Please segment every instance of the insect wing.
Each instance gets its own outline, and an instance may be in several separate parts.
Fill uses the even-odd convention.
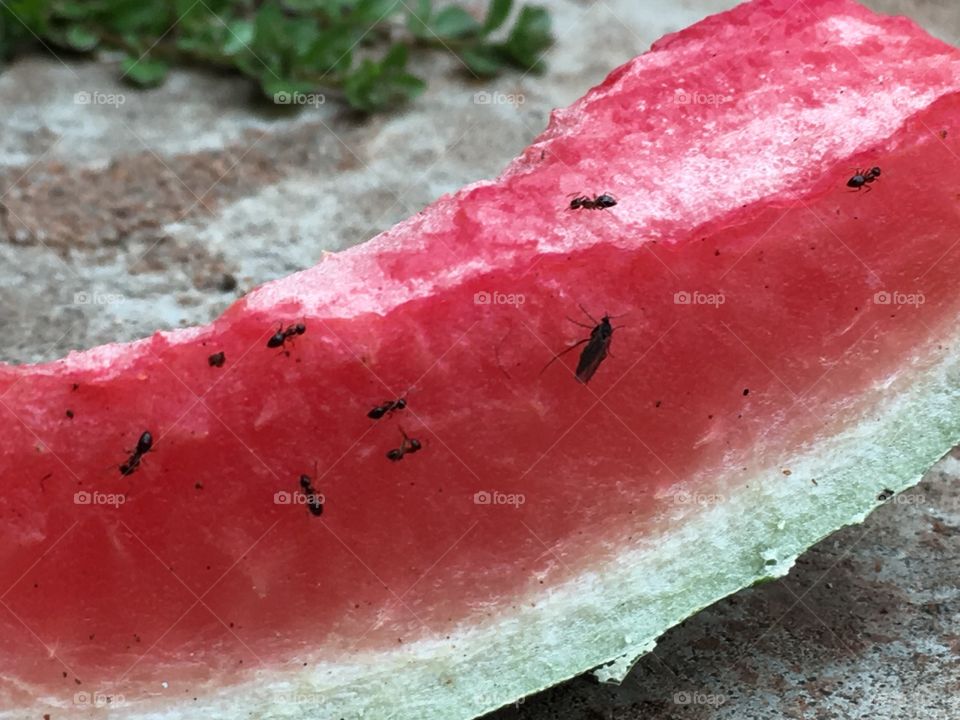
[[[599,334],[592,338],[581,354],[576,371],[576,377],[582,383],[586,384],[591,379],[602,362],[606,358],[611,339],[609,335]]]

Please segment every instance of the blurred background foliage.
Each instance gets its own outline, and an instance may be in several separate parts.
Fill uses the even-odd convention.
[[[552,42],[550,16],[544,7],[530,5],[514,8],[514,0],[491,0],[483,13],[474,14],[455,2],[437,7],[430,0],[6,0],[0,4],[0,60],[8,61],[21,53],[39,50],[87,54],[102,50],[121,52],[123,78],[137,86],[150,87],[162,83],[170,67],[188,64],[237,72],[251,78],[269,99],[284,93],[334,92],[353,108],[365,112],[381,111],[416,97],[425,88],[425,80],[408,67],[412,53],[448,51],[460,58],[467,76],[490,77],[510,67],[535,73],[543,70],[542,55]]]

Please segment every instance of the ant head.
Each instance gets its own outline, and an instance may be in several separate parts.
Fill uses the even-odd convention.
[[[881,168],[875,166],[871,168],[870,172],[873,176],[877,176],[881,175]]]
[[[296,334],[300,335],[305,333],[306,328],[305,323],[301,322],[295,325],[294,329]]]

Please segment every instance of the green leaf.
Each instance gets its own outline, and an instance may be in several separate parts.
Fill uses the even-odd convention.
[[[281,29],[284,22],[284,18],[282,10],[278,4],[269,0],[258,9],[254,22],[253,41],[251,45],[252,51],[261,58],[264,63],[269,66],[279,66],[283,56],[286,42]]]
[[[365,112],[374,112],[411,99],[421,93],[426,85],[421,79],[406,72],[407,47],[398,43],[378,62],[367,59],[344,79],[344,93],[349,103],[355,108]]]
[[[457,38],[476,33],[480,28],[479,23],[467,12],[459,6],[448,6],[439,11],[430,23],[431,30],[438,36],[442,38]]]
[[[504,67],[503,57],[496,47],[480,45],[476,47],[464,49],[459,56],[472,72],[481,77],[492,77],[499,73]]]
[[[491,0],[489,8],[482,27],[482,33],[488,34],[501,27],[509,15],[512,8],[513,0]]]
[[[16,25],[20,25],[21,30],[27,28],[40,35],[46,32],[49,18],[48,0],[6,0],[0,5],[6,12],[5,25],[17,32]]]
[[[352,48],[355,43],[355,33],[345,27],[334,27],[323,32],[315,39],[311,48],[301,56],[304,71],[321,75],[348,70],[352,63]]]
[[[141,0],[114,0],[108,12],[103,14],[103,18],[112,30],[123,35],[133,35],[152,36],[146,43],[148,47],[155,39],[160,37],[177,19],[173,16],[167,3],[145,2]]]
[[[422,39],[430,36],[429,23],[432,16],[432,9],[431,0],[417,0],[414,7],[409,7],[415,3],[407,2],[408,12],[406,20],[407,28],[414,37]]]
[[[79,51],[87,51],[91,50],[97,46],[100,40],[97,34],[80,25],[74,25],[69,27],[66,33],[65,39],[68,45],[72,48]]]
[[[230,56],[238,54],[248,48],[254,40],[254,23],[246,19],[236,19],[227,23],[228,32],[221,48],[224,54]]]
[[[553,42],[550,17],[545,8],[538,6],[524,6],[505,43],[500,46],[513,64],[525,70],[536,71],[542,70],[543,64],[541,59],[544,52]]]
[[[122,61],[123,78],[127,79],[137,85],[144,87],[153,87],[159,85],[165,78],[169,68],[165,62],[145,57],[139,60],[129,56]]]
[[[146,88],[162,83],[173,64],[198,63],[237,71],[259,84],[267,96],[295,92],[311,95],[316,88],[340,87],[351,105],[366,112],[385,109],[416,96],[426,87],[423,80],[407,71],[409,51],[428,52],[443,45],[452,46],[475,76],[492,76],[507,66],[541,68],[540,55],[551,42],[549,17],[542,7],[523,7],[503,40],[500,34],[517,5],[511,0],[489,0],[482,22],[472,16],[473,0],[444,0],[446,7],[435,9],[432,0],[191,0],[0,0],[0,62],[44,43],[85,52],[101,47],[123,53],[122,66],[125,80]],[[408,32],[400,35],[396,20],[403,19]],[[497,32],[498,42],[484,42],[484,38]]]
[[[323,0],[285,0],[285,6],[289,9],[296,12],[320,12],[326,10],[328,3]]]
[[[105,2],[85,2],[82,0],[70,0],[57,3],[53,10],[57,18],[64,20],[74,20],[79,21],[86,20],[105,10],[107,6]]]
[[[381,71],[386,71],[393,70],[402,71],[406,66],[408,55],[408,50],[407,46],[398,43],[391,47],[379,64]]]
[[[350,17],[351,21],[358,24],[369,26],[375,23],[383,22],[392,15],[404,7],[401,0],[360,0],[356,4]]]

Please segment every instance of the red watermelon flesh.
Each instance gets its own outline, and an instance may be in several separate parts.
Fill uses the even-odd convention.
[[[0,717],[82,717],[108,702],[125,718],[206,716],[276,718],[469,718],[582,671],[613,662],[602,675],[617,678],[665,629],[717,598],[764,577],[783,574],[802,550],[839,526],[864,518],[882,491],[912,485],[931,462],[960,439],[955,333],[960,127],[960,55],[903,20],[881,18],[850,2],[760,0],[665,38],[552,119],[549,129],[497,180],[468,187],[358,248],[252,292],[211,325],[103,347],[35,367],[0,367],[1,586]],[[582,344],[542,371],[555,353],[585,337],[602,315],[617,316],[610,352],[587,385],[573,377]],[[301,473],[325,499],[321,517],[275,494],[297,492]],[[567,209],[571,193],[615,195],[618,205],[602,210]],[[131,476],[118,470],[147,429],[155,443]],[[300,322],[308,328],[278,351],[265,346],[276,329]],[[846,186],[855,170],[876,166],[883,174],[857,193]],[[423,446],[397,462],[385,458],[405,433]],[[403,395],[409,406],[374,422],[370,408]],[[217,369],[206,358],[222,349],[227,363]]]

